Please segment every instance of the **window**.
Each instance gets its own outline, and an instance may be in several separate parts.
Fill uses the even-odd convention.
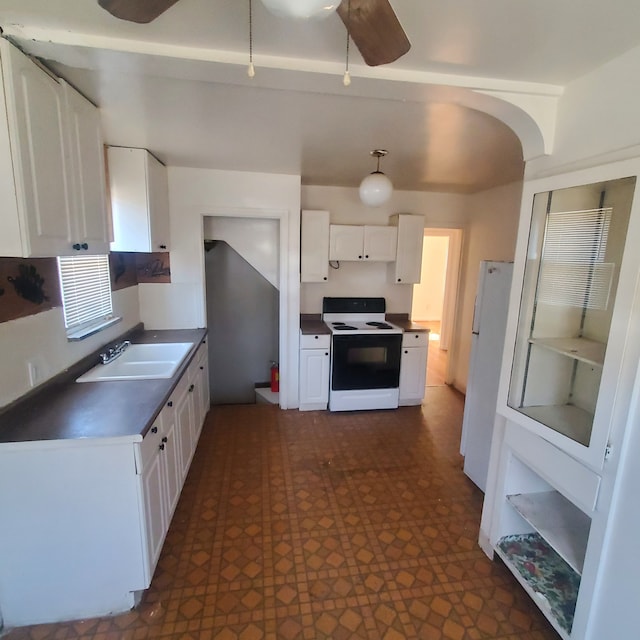
[[[109,261],[106,255],[94,256],[66,256],[57,258],[64,314],[65,326],[69,340],[80,340],[118,322],[121,318],[114,318],[112,304]]]
[[[588,210],[548,213],[545,232],[538,295],[538,301],[554,305],[568,305],[576,307],[604,310],[608,307],[615,264],[605,261],[607,245],[613,209],[609,207]]]

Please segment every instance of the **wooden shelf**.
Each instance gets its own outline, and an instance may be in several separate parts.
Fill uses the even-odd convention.
[[[590,518],[557,491],[548,491],[538,493],[518,494],[507,496],[507,500],[526,521],[534,527],[549,544],[567,563],[579,575],[582,571],[591,522]]]
[[[499,540],[495,548],[497,554],[564,640],[569,640],[571,631],[580,582],[580,577],[569,566],[545,541],[538,533],[505,536]]]
[[[587,363],[597,367],[602,367],[604,360],[606,344],[584,338],[529,338],[530,344],[544,348],[579,361]]]
[[[536,406],[520,407],[518,411],[585,446],[589,446],[594,415],[573,405],[549,405],[547,406]]]

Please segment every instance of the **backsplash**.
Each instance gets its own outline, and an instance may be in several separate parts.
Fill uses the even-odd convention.
[[[0,257],[0,323],[35,315],[61,305],[61,299],[56,258],[31,258],[27,259]],[[169,252],[151,253],[134,253],[112,252],[109,260],[110,264],[112,291],[118,291],[142,283],[171,283]]]

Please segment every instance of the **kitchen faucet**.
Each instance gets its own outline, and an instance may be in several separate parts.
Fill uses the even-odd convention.
[[[110,348],[105,352],[99,354],[102,362],[102,364],[106,364],[114,360],[121,355],[131,343],[127,340],[121,343],[117,343],[111,348]]]

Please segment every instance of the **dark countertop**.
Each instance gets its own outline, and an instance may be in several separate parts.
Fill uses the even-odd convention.
[[[331,333],[329,327],[321,320],[321,314],[300,314],[300,325],[301,333],[305,335],[316,335],[314,334],[322,335]]]
[[[139,440],[149,428],[193,358],[198,347],[207,334],[206,329],[188,330],[164,330],[138,331],[126,336],[132,343],[167,342],[194,342],[193,347],[172,378],[168,379],[90,382],[84,383],[74,383],[77,377],[98,363],[98,356],[83,359],[81,366],[74,366],[45,385],[9,407],[0,414],[0,443],[75,439],[128,437]]]
[[[430,332],[430,329],[419,323],[410,320],[408,314],[386,314],[385,318],[390,322],[401,328],[406,332]]]

